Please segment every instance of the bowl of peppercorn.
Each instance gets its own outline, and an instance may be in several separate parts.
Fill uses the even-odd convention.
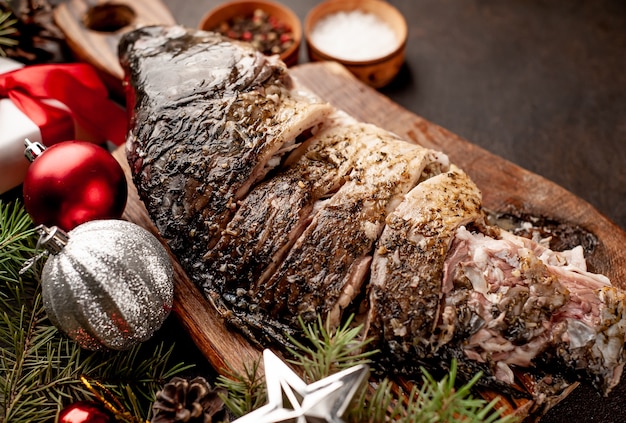
[[[299,48],[302,38],[302,29],[300,21],[293,11],[280,3],[266,0],[252,1],[236,0],[223,3],[208,12],[201,21],[199,29],[221,33],[229,38],[250,43],[258,50],[267,55],[279,55],[280,59],[288,66],[292,66],[298,63]]]
[[[361,81],[375,88],[380,88],[390,83],[398,73],[404,62],[408,32],[407,23],[401,12],[388,2],[380,0],[325,0],[309,11],[304,22],[304,30],[309,60],[314,61],[335,61],[341,63]]]

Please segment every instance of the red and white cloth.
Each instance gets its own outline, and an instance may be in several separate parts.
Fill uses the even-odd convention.
[[[30,162],[24,156],[24,140],[38,141],[47,146],[60,142],[74,139],[99,143],[109,141],[120,146],[125,140],[127,124],[126,114],[122,107],[109,99],[109,93],[93,68],[86,64],[64,64],[24,66],[18,62],[0,56],[0,193],[6,192],[22,183]]]

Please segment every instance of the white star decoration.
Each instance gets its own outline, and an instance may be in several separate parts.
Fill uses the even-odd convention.
[[[357,365],[308,385],[270,350],[266,349],[263,354],[268,400],[267,404],[236,420],[232,423],[275,423],[292,421],[298,423],[343,423],[341,417],[346,410],[351,400],[368,373],[368,366],[363,364]]]

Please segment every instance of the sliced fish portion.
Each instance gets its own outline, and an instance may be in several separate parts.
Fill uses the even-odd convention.
[[[270,316],[288,321],[291,326],[298,325],[298,317],[307,322],[314,321],[318,315],[327,317],[331,325],[338,324],[343,311],[358,294],[364,281],[368,275],[372,249],[383,228],[386,216],[402,201],[405,194],[419,182],[448,169],[448,160],[445,155],[403,141],[386,131],[371,128],[357,138],[363,147],[347,180],[335,194],[318,207],[311,221],[267,283],[258,285],[254,293],[254,302]]]
[[[400,363],[429,356],[433,348],[431,340],[439,316],[445,256],[458,227],[469,223],[483,220],[480,191],[465,173],[452,164],[449,171],[433,177],[419,184],[406,195],[403,202],[387,217],[385,227],[376,246],[372,265],[369,298],[370,302],[367,323],[367,335],[376,339],[385,356],[400,368]]]
[[[262,285],[282,260],[297,237],[304,231],[316,202],[336,191],[343,184],[363,146],[356,136],[367,130],[368,126],[358,122],[344,113],[335,112],[317,133],[305,142],[304,153],[295,151],[289,160],[294,163],[257,186],[240,202],[237,212],[224,231],[215,247],[205,254],[206,270],[203,274],[205,289],[223,293],[241,290],[249,291],[253,285]]]

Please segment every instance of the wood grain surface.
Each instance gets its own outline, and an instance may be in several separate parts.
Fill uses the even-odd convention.
[[[341,66],[335,63],[316,63],[297,66],[291,72],[298,82],[337,107],[364,121],[370,122],[405,137],[408,141],[415,142],[447,153],[455,163],[468,172],[483,192],[485,206],[494,211],[521,211],[530,215],[548,217],[560,221],[578,225],[595,235],[600,242],[589,260],[594,270],[605,274],[618,283],[626,280],[626,268],[621,248],[626,242],[626,234],[618,227],[587,203],[559,186],[512,163],[488,152],[403,108],[378,92],[361,84]],[[178,266],[174,312],[183,326],[213,367],[218,370],[223,369],[228,365],[239,370],[258,356],[259,351],[229,329],[209,303],[186,276]],[[137,195],[134,186],[129,182],[129,198],[124,217],[157,233]],[[130,181],[124,150],[120,148],[114,154],[124,167]],[[510,409],[519,409],[522,414],[529,403],[504,403]]]

